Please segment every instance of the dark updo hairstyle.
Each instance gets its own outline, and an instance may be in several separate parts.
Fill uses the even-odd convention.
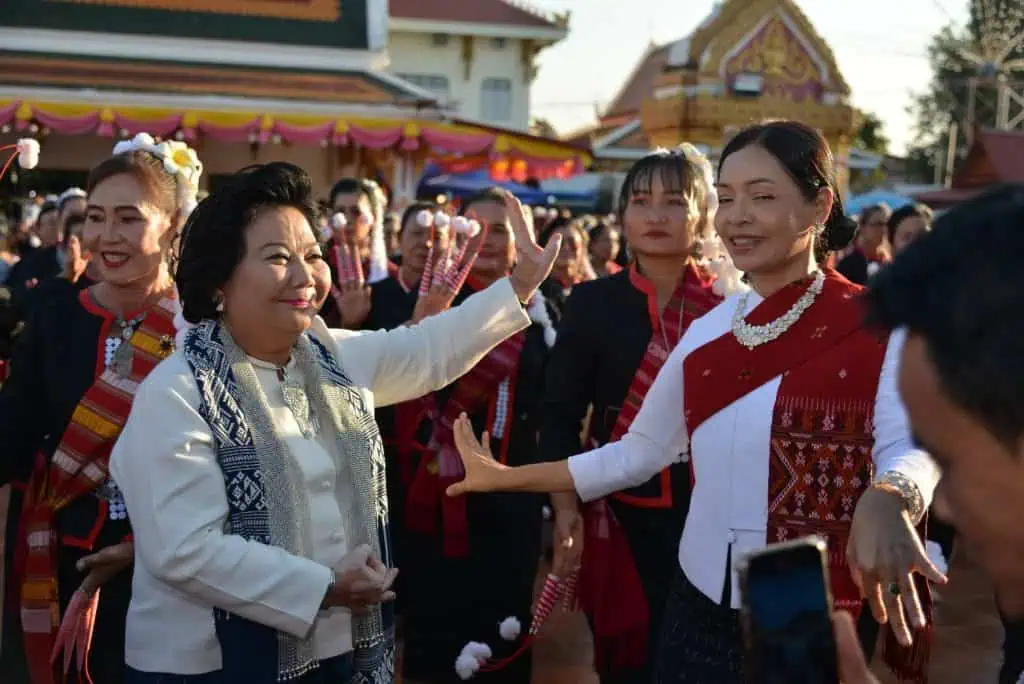
[[[815,255],[819,262],[824,261],[828,253],[844,249],[852,240],[856,231],[856,223],[846,217],[835,179],[833,157],[827,141],[817,130],[805,124],[790,120],[779,120],[753,125],[743,129],[727,143],[720,157],[718,171],[720,176],[724,161],[732,154],[751,146],[758,146],[773,156],[796,184],[806,201],[811,202],[816,199],[820,190],[827,188],[832,191],[833,201],[831,212],[825,221],[823,234],[815,241]]]
[[[909,218],[916,217],[921,219],[927,224],[931,224],[934,215],[931,209],[927,205],[911,203],[903,206],[895,210],[889,217],[887,223],[887,232],[890,245],[893,243],[898,227],[903,221]]]
[[[249,166],[231,176],[218,190],[202,200],[188,218],[182,235],[180,256],[175,278],[186,321],[194,324],[206,319],[216,318],[217,293],[230,279],[246,252],[246,233],[249,225],[260,211],[267,208],[290,207],[300,211],[313,227],[318,224],[319,214],[313,194],[311,178],[302,168],[286,162],[273,162],[266,164]]]

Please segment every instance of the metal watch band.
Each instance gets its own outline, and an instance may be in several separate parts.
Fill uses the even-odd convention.
[[[897,495],[901,498],[912,522],[916,525],[922,518],[925,512],[924,499],[916,483],[904,474],[897,471],[887,471],[876,479],[874,486]]]

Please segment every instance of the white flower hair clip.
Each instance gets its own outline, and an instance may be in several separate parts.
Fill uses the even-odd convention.
[[[439,210],[434,215],[434,226],[439,229],[446,229],[451,223],[451,219],[446,212]]]
[[[40,146],[39,142],[32,138],[21,138],[16,143],[0,147],[0,152],[11,150],[11,154],[0,170],[0,178],[1,180],[16,159],[21,169],[29,170],[34,168],[38,165],[40,154]]]
[[[329,222],[330,228],[336,231],[343,231],[347,225],[347,219],[344,213],[338,212],[331,215]]]
[[[112,154],[116,155],[139,150],[147,152],[161,161],[165,170],[177,180],[180,206],[184,209],[194,205],[199,189],[199,182],[204,168],[195,150],[182,141],[170,140],[158,142],[150,134],[142,132],[130,140],[120,141],[115,145]]]
[[[716,277],[711,288],[716,295],[724,297],[745,292],[750,289],[743,280],[744,273],[736,268],[723,243],[716,233],[708,237],[698,240],[698,245],[701,256],[701,264]]]

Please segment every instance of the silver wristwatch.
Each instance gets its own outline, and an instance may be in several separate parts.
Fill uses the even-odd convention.
[[[896,471],[887,471],[879,476],[872,486],[900,497],[911,520],[915,525],[919,523],[923,517],[925,512],[924,498],[917,484],[903,473]]]

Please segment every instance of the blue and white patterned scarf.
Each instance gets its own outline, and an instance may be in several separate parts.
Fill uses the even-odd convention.
[[[225,532],[309,558],[313,555],[308,497],[301,473],[274,429],[267,400],[246,355],[219,321],[205,320],[187,332],[183,352],[198,385],[201,401],[199,411],[213,433],[230,509]],[[391,567],[384,455],[378,427],[360,392],[340,368],[330,350],[310,333],[301,335],[292,353],[312,411],[322,430],[333,431],[338,478],[353,493],[350,511],[342,511],[351,547],[367,543],[384,564]],[[318,667],[311,636],[301,639],[220,609],[214,609],[226,683],[273,684],[296,679]],[[353,616],[354,668],[353,684],[391,684],[394,674],[393,608],[386,604]]]

